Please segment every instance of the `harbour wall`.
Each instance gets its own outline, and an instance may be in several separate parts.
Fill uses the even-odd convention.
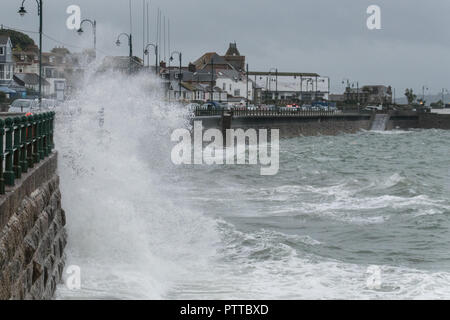
[[[375,116],[375,114],[360,114],[356,113],[348,114],[343,113],[334,115],[286,116],[235,116],[228,114],[221,116],[201,116],[193,118],[196,121],[202,121],[204,129],[215,128],[225,131],[227,129],[280,129],[280,137],[327,135],[335,135],[343,133],[355,133],[361,130],[370,130]],[[391,130],[398,129],[402,130],[415,129],[439,129],[450,130],[450,114],[446,115],[420,112],[398,111],[389,111],[389,119],[386,125],[386,130]]]
[[[41,113],[28,117],[0,118],[0,300],[39,299],[52,299],[57,285],[61,281],[65,262],[64,249],[67,243],[66,222],[65,213],[61,206],[61,195],[59,185],[59,178],[57,174],[58,155],[54,148],[53,137],[54,113]]]
[[[372,115],[350,115],[340,114],[342,115],[324,116],[310,116],[306,117],[284,116],[262,116],[248,117],[244,116],[230,117],[225,116],[203,117],[196,117],[194,121],[202,121],[204,129],[215,128],[223,130],[230,129],[247,129],[251,128],[258,129],[280,129],[280,137],[306,136],[319,135],[336,135],[342,133],[355,133],[362,129],[369,130],[372,122]]]
[[[64,250],[66,245],[65,214],[61,206],[61,196],[59,188],[59,178],[56,173],[57,167],[57,153],[55,152],[15,182],[15,186],[8,188],[6,194],[0,197],[0,299],[52,299],[57,284],[61,281],[65,261]]]

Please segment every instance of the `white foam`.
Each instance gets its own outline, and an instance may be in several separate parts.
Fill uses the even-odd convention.
[[[214,220],[206,218],[199,212],[191,210],[168,194],[161,192],[159,186],[164,184],[164,174],[172,170],[170,159],[170,132],[175,128],[186,127],[185,113],[180,107],[163,103],[160,96],[160,83],[147,75],[128,78],[114,72],[92,77],[76,99],[76,103],[69,103],[57,113],[56,143],[59,154],[59,173],[61,177],[62,204],[66,212],[69,237],[68,264],[81,266],[83,290],[79,292],[71,292],[62,286],[57,295],[61,298],[81,297],[160,298],[187,270],[205,262],[215,252],[214,243],[218,241]],[[103,108],[104,122],[99,121],[99,113]]]

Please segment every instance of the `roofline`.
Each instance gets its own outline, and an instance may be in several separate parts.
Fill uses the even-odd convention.
[[[289,72],[277,72],[278,76],[286,76],[309,77],[320,77],[320,75],[316,73],[307,73]],[[269,72],[265,71],[263,72],[253,71],[249,71],[248,74],[250,76],[266,76],[275,75],[275,72]]]

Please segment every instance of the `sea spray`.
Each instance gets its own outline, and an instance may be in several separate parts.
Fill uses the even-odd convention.
[[[131,298],[161,298],[169,287],[187,272],[186,267],[202,263],[215,252],[214,245],[218,240],[214,221],[203,216],[200,212],[186,208],[180,201],[161,191],[161,186],[166,183],[165,175],[173,169],[170,159],[170,134],[174,129],[186,127],[188,115],[179,105],[163,103],[161,83],[147,74],[129,77],[113,72],[92,76],[85,82],[84,87],[74,99],[65,103],[57,112],[56,143],[59,154],[59,169],[64,208],[67,214],[67,226],[69,235],[68,264],[81,266],[82,288],[78,293],[69,292],[64,286],[60,286],[59,296]]]

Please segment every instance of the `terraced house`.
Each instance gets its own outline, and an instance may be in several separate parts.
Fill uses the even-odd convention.
[[[14,68],[14,62],[12,54],[12,44],[10,38],[5,36],[0,36],[0,87],[9,85],[13,78]]]

